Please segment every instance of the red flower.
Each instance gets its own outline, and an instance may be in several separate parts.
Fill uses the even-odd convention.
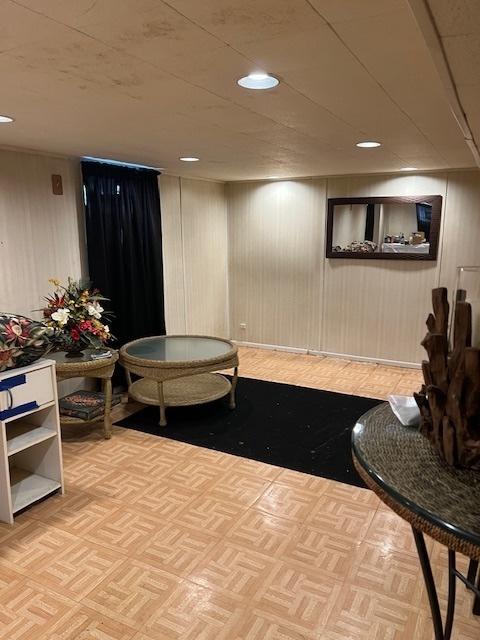
[[[70,332],[71,338],[75,341],[79,341],[80,339],[80,333],[77,328],[73,327]]]

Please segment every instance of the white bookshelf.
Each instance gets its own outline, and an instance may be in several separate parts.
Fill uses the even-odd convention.
[[[55,369],[55,361],[43,359],[29,366],[0,373],[0,521],[13,524],[15,514],[41,499],[55,492],[64,493],[60,426]]]

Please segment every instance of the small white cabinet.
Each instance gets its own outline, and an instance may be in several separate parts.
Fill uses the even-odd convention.
[[[13,524],[14,514],[50,494],[58,491],[64,493],[60,426],[55,369],[55,361],[42,359],[29,366],[0,373],[0,521]]]

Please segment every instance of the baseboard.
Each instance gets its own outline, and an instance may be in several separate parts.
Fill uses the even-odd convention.
[[[417,363],[378,358],[372,357],[338,353],[331,352],[311,350],[307,352],[312,355],[327,356],[327,357],[348,359],[349,360],[363,362],[368,362],[380,364],[405,368],[420,369],[421,365]]]
[[[294,347],[273,345],[234,340],[231,341],[240,346],[242,346],[270,350],[297,353],[305,355],[309,353],[309,350],[305,348],[300,348]]]
[[[420,369],[421,365],[416,363],[379,358],[340,353],[331,352],[316,350],[311,350],[304,348],[257,343],[235,340],[231,340],[236,344],[240,346],[250,347],[260,349],[288,352],[306,355],[321,356],[325,356],[335,358],[347,359],[353,361],[374,363],[405,368]]]

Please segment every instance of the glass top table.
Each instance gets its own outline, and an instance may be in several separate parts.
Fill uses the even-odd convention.
[[[361,417],[352,434],[352,449],[357,462],[375,483],[397,503],[449,534],[454,534],[465,541],[479,547],[480,558],[480,472],[466,469],[456,469],[445,464],[427,440],[418,430],[402,426],[390,409],[389,404],[382,404]]]
[[[64,351],[50,352],[46,357],[51,360],[55,361],[57,382],[74,378],[95,378],[101,381],[105,398],[104,410],[101,414],[89,420],[61,415],[61,424],[80,425],[84,426],[98,422],[103,421],[105,438],[110,439],[112,433],[110,416],[112,397],[112,378],[119,355],[116,350],[105,347],[99,350],[87,348],[73,357]],[[108,357],[98,357],[109,353]]]
[[[154,361],[175,362],[188,362],[205,360],[209,360],[214,358],[223,357],[232,352],[233,346],[231,342],[221,339],[212,337],[180,336],[160,336],[156,337],[146,338],[134,341],[125,346],[125,353],[130,356],[142,359]]]
[[[480,558],[480,472],[469,469],[452,468],[443,461],[428,441],[417,429],[402,426],[386,402],[374,408],[359,419],[352,432],[352,449],[355,466],[366,484],[394,511],[411,525],[429,598],[436,640],[448,640],[451,635],[454,615],[456,578],[460,579],[476,594],[474,613],[480,613],[478,562]],[[449,567],[449,588],[446,620],[443,626],[435,584],[423,535],[425,533],[448,547]],[[468,576],[464,576],[456,570],[455,555],[457,551],[471,558]]]
[[[95,362],[104,364],[108,362],[112,357],[116,357],[117,353],[114,349],[106,348],[98,349],[86,348],[77,354],[73,355],[63,351],[56,351],[50,352],[44,357],[55,361],[58,368],[67,365],[71,368],[76,364],[89,363]],[[105,357],[100,357],[105,353]]]
[[[138,339],[124,345],[120,350],[120,362],[126,371],[129,394],[135,401],[160,407],[160,426],[166,426],[166,407],[185,406],[210,402],[230,395],[229,407],[235,409],[235,392],[238,376],[238,349],[232,342],[222,338],[206,336],[172,335],[171,336],[156,336]],[[231,368],[235,371],[231,380],[216,372]],[[139,380],[132,381],[131,373],[140,376]]]

